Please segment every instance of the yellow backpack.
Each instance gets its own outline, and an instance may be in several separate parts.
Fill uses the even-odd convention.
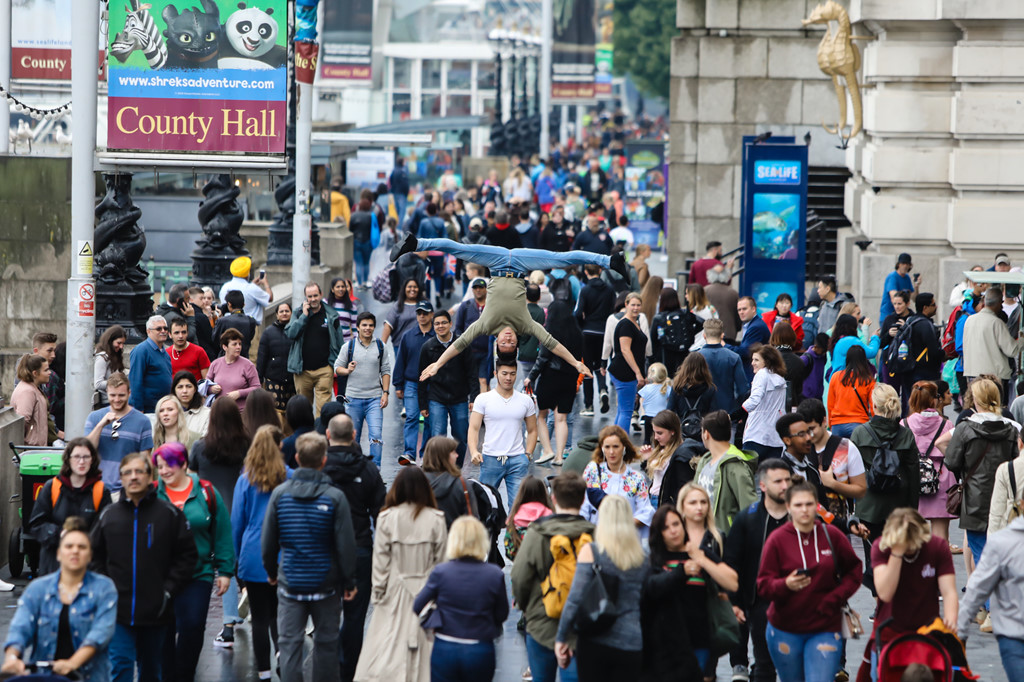
[[[584,546],[592,542],[592,536],[588,533],[583,533],[574,540],[562,534],[551,537],[549,546],[553,561],[547,575],[541,583],[542,599],[547,617],[555,619],[560,617],[569,594],[576,569],[578,551]]]

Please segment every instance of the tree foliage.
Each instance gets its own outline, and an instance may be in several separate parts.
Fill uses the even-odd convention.
[[[679,34],[675,24],[676,0],[615,0],[614,11],[614,71],[616,75],[630,75],[640,90],[647,94],[667,99],[669,94],[671,39]]]

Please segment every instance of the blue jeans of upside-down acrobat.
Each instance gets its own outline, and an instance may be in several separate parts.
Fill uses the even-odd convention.
[[[492,245],[464,244],[446,239],[418,239],[416,251],[440,251],[453,255],[457,258],[478,264],[492,269],[507,270],[528,274],[534,270],[545,270],[563,268],[572,265],[581,265],[593,264],[607,268],[611,264],[609,256],[584,251],[554,252],[538,249],[508,249]]]

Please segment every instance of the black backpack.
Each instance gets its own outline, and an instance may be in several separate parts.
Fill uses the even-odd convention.
[[[916,367],[917,363],[926,358],[928,350],[926,346],[915,356],[912,342],[913,326],[917,323],[928,320],[922,316],[914,315],[907,319],[897,334],[891,341],[885,352],[884,357],[886,368],[890,376],[913,371]]]
[[[562,278],[553,278],[548,288],[553,300],[560,301],[572,304],[573,300],[571,283],[567,276]]]
[[[685,409],[681,417],[681,432],[684,439],[688,439],[701,441],[701,434],[702,428],[701,423],[702,419],[698,409],[699,397],[696,403],[691,405],[690,401],[685,396],[679,395],[685,405]]]
[[[665,349],[677,353],[687,352],[694,342],[696,337],[696,326],[693,321],[697,318],[688,311],[678,310],[670,313],[665,317],[664,324],[659,327],[658,332],[660,342]]]
[[[866,474],[868,490],[881,494],[887,494],[900,491],[902,483],[899,454],[890,442],[882,442],[872,427],[868,424],[863,425],[875,443],[876,450]]]

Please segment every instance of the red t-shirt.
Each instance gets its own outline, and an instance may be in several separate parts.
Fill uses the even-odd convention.
[[[904,632],[915,632],[921,627],[929,624],[940,615],[938,577],[955,573],[953,559],[946,540],[933,535],[912,561],[907,562],[905,557],[896,591],[891,603],[880,602],[875,620],[876,627],[892,617],[893,621],[882,633],[881,647],[892,638]],[[871,569],[884,565],[889,561],[890,550],[880,550],[880,540],[876,540],[871,549]]]
[[[210,365],[210,361],[205,351],[195,343],[190,343],[180,354],[173,345],[168,346],[167,351],[172,363],[172,374],[176,374],[178,371],[185,370],[190,371],[198,381],[202,380],[202,370],[208,369]]]
[[[165,491],[170,502],[180,510],[182,510],[191,492],[193,484],[191,478],[189,478],[187,487],[183,490],[177,491],[165,486]]]
[[[724,265],[719,260],[711,258],[703,258],[696,261],[691,267],[689,275],[689,283],[695,283],[705,287],[708,283],[707,274],[709,270],[719,265]]]

